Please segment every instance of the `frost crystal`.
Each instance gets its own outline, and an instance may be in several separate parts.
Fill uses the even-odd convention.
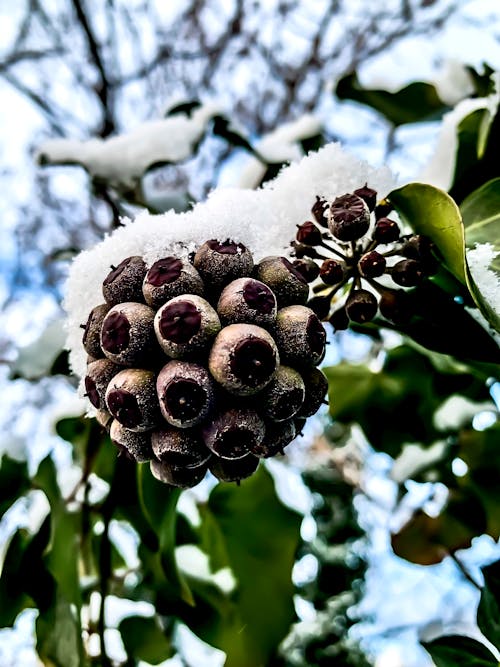
[[[178,214],[172,211],[159,215],[143,212],[134,221],[124,220],[124,226],[116,230],[94,247],[79,254],[72,263],[66,285],[64,305],[67,315],[67,347],[73,372],[81,378],[85,373],[86,355],[81,342],[82,336],[81,324],[85,323],[92,308],[103,302],[102,283],[111,265],[117,265],[128,256],[141,255],[148,266],[157,260],[168,255],[186,257],[207,239],[214,238],[242,243],[248,247],[257,261],[268,255],[276,254],[290,257],[290,242],[294,239],[297,225],[308,219],[317,195],[329,200],[358,188],[367,183],[383,197],[397,185],[388,168],[376,168],[348,153],[338,143],[332,143],[288,166],[274,179],[258,190],[223,188],[214,190],[204,202],[199,203],[190,211]]]

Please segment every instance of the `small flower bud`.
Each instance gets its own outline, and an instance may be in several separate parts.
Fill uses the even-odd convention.
[[[105,301],[110,304],[114,305],[125,302],[143,302],[142,284],[146,273],[146,266],[141,256],[132,256],[125,259],[116,267],[112,267],[112,269],[103,281],[102,290]]]
[[[316,196],[316,201],[311,210],[312,213],[315,219],[321,226],[326,227],[328,226],[326,210],[327,210],[328,202],[323,198]]]
[[[254,394],[264,388],[271,380],[279,363],[279,354],[275,342],[270,334],[263,328],[254,325],[241,323],[228,325],[222,329],[217,336],[210,351],[208,362],[209,371],[218,383],[227,391],[238,396],[246,396]]]
[[[199,273],[188,261],[170,256],[155,262],[148,270],[143,281],[142,291],[147,304],[156,309],[175,296],[188,293],[203,296],[204,288],[203,281]]]
[[[205,352],[209,347],[213,339],[221,328],[220,320],[214,308],[203,298],[197,295],[185,294],[173,298],[160,307],[154,318],[154,330],[160,346],[167,355],[174,358],[195,357]]]
[[[331,232],[336,238],[343,242],[347,242],[356,240],[362,237],[368,230],[370,223],[370,213],[368,207],[363,199],[353,194],[346,194],[335,199],[330,206],[330,212],[328,224]]]

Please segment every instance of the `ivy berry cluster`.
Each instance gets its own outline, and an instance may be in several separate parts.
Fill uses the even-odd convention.
[[[416,287],[425,279],[436,272],[437,266],[433,244],[427,236],[417,234],[401,235],[399,223],[388,216],[392,208],[383,202],[377,205],[377,192],[366,185],[361,188],[338,197],[330,203],[318,196],[311,210],[314,219],[300,224],[292,244],[295,257],[293,264],[309,283],[315,283],[313,289],[314,295],[307,304],[322,321],[328,321],[335,330],[347,329],[351,322],[362,324],[373,320],[378,313],[395,324],[404,324],[412,314],[408,289]]]
[[[208,469],[220,480],[238,482],[256,472],[260,459],[280,455],[324,401],[329,386],[325,375],[318,367],[325,354],[326,332],[316,313],[306,305],[311,291],[307,281],[285,256],[268,256],[256,263],[250,250],[242,244],[227,240],[208,239],[188,257],[165,256],[148,267],[141,256],[129,256],[107,274],[102,283],[103,302],[92,309],[84,326],[82,343],[88,357],[84,382],[86,395],[115,446],[138,463],[149,462],[152,474],[162,482],[187,489],[202,481]]]

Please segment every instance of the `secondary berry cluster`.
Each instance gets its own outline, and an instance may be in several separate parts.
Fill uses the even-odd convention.
[[[378,313],[395,324],[406,322],[412,314],[408,289],[415,287],[436,271],[437,265],[432,242],[425,236],[416,234],[402,235],[399,224],[389,216],[391,208],[384,203],[377,204],[377,192],[366,185],[350,193],[344,194],[330,202],[318,197],[311,210],[313,220],[309,220],[298,226],[296,238],[292,243],[295,257],[294,266],[312,284],[315,295],[306,303],[322,321],[329,321],[336,330],[346,329],[351,322],[364,323],[373,320]]]
[[[93,308],[85,322],[82,343],[88,356],[85,384],[86,396],[97,411],[98,420],[108,429],[112,442],[129,457],[140,463],[149,461],[152,474],[162,482],[181,487],[192,487],[202,480],[208,469],[221,481],[239,481],[256,471],[260,459],[280,454],[301,429],[306,419],[317,412],[326,395],[329,383],[318,366],[325,354],[326,334],[318,316],[307,305],[310,289],[306,278],[283,256],[269,256],[256,263],[249,249],[240,243],[208,239],[188,258],[165,256],[148,267],[141,256],[127,257],[102,280],[103,303]]]

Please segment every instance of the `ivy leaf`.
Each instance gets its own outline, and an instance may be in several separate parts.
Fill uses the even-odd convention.
[[[150,664],[156,665],[166,660],[173,655],[174,651],[171,643],[165,632],[161,628],[157,618],[154,616],[150,617],[138,616],[130,616],[123,619],[118,626],[128,658],[135,661],[144,661]]]
[[[0,519],[17,499],[21,497],[31,486],[26,462],[19,462],[4,455],[0,462]]]
[[[439,638],[427,643],[423,643],[423,647],[428,651],[437,667],[498,667],[498,662],[487,647],[476,640],[465,636],[457,636],[452,635]]]
[[[301,517],[286,506],[277,498],[272,477],[261,465],[257,472],[239,485],[220,483],[211,492],[205,512],[211,514],[211,537],[204,536],[203,548],[210,548],[220,565],[227,559],[237,583],[236,590],[224,599],[219,590],[215,611],[208,597],[197,599],[197,606],[183,619],[194,632],[204,640],[224,651],[227,656],[225,667],[253,667],[267,664],[295,619],[293,600],[294,590],[291,574],[299,541]]]
[[[400,125],[437,119],[449,108],[439,97],[434,85],[423,82],[413,82],[395,92],[390,92],[379,89],[367,89],[362,87],[356,73],[351,73],[341,79],[338,83],[335,91],[338,98],[342,100],[352,100],[371,107],[383,115],[390,123],[396,127]]]
[[[500,647],[500,560],[481,568],[485,583],[481,595],[477,615],[477,622],[481,631],[488,640],[496,647]]]
[[[412,183],[391,192],[387,198],[394,206],[402,218],[415,232],[426,235],[434,242],[442,257],[446,267],[460,282],[466,286],[476,305],[484,316],[496,330],[500,331],[500,319],[494,315],[482,296],[470,273],[466,257],[465,229],[460,210],[454,200],[444,191],[429,185],[418,183]]]

